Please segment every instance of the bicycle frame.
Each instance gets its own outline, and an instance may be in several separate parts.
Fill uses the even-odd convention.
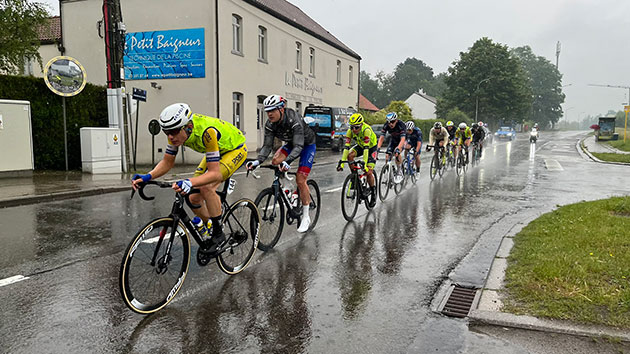
[[[287,197],[283,191],[283,187],[281,179],[286,179],[290,181],[295,179],[288,176],[296,176],[296,172],[281,172],[276,166],[268,165],[260,166],[260,168],[266,168],[274,170],[274,179],[271,186],[273,190],[274,196],[274,206],[278,199],[278,195],[280,200],[284,203],[285,207],[287,208],[288,214],[291,218],[296,219],[301,217],[302,213],[301,203],[298,203],[298,207],[293,207],[290,201]],[[256,178],[261,178],[252,171],[252,175]]]

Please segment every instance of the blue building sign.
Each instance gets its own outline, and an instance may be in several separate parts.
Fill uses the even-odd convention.
[[[169,79],[194,78],[205,78],[205,41],[203,28],[174,30],[127,33],[124,56],[124,75],[126,80]]]

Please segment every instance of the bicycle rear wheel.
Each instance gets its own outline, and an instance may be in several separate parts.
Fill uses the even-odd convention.
[[[439,159],[436,153],[434,155],[431,161],[430,172],[430,177],[432,181],[438,173],[439,165]]]
[[[345,178],[341,192],[341,207],[342,213],[344,217],[347,221],[352,221],[357,211],[359,203],[360,198],[359,193],[358,181],[356,179],[354,174],[350,174]]]
[[[412,170],[410,172],[410,179],[412,183],[413,184],[415,185],[417,181],[417,177],[419,173],[419,167],[417,171],[415,168],[415,161],[410,164]]]
[[[174,225],[174,219],[170,217],[164,217],[153,220],[143,227],[134,237],[125,250],[121,265],[119,277],[119,286],[123,300],[132,311],[142,314],[149,314],[160,310],[172,300],[181,288],[188,272],[190,257],[190,243],[186,228],[181,221],[177,224],[175,233],[170,249],[167,249]]]
[[[260,218],[258,210],[255,203],[248,199],[242,199],[233,203],[224,215],[223,220],[224,228],[226,232],[226,242],[227,248],[217,256],[217,263],[220,269],[227,274],[232,275],[240,272],[247,267],[253,257],[259,241]]]
[[[395,183],[394,186],[394,190],[397,195],[399,195],[402,191],[403,190],[406,178],[406,174],[404,164],[400,164],[402,165],[398,168],[400,173],[402,174],[402,178],[399,183]]]
[[[259,211],[261,219],[258,249],[265,251],[272,249],[278,242],[283,230],[285,214],[285,207],[280,197],[276,198],[273,191],[273,188],[265,188],[260,192],[255,201]]]
[[[477,161],[477,150],[476,146],[474,146],[472,151],[471,158],[471,166],[474,167],[476,165]]]
[[[381,170],[379,179],[380,181],[378,185],[379,195],[380,200],[383,201],[385,200],[388,194],[390,186],[390,177],[391,177],[389,164],[385,164]]]

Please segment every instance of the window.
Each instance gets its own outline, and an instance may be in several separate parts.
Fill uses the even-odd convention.
[[[302,104],[301,102],[297,102],[295,103],[297,114],[298,112],[298,115],[302,116]]]
[[[336,83],[337,85],[341,85],[341,61],[339,60],[337,60],[337,68]]]
[[[232,16],[233,39],[233,44],[232,53],[237,54],[242,54],[242,18],[234,13]]]
[[[242,102],[243,96],[241,93],[237,92],[233,92],[233,125],[235,126],[242,131],[244,131],[243,121],[242,123],[241,118],[243,116],[242,112],[243,106]]]
[[[263,62],[267,62],[267,30],[264,26],[259,26],[258,29],[258,60]]]
[[[300,42],[296,42],[296,66],[295,70],[299,72],[301,72],[302,67],[301,63],[302,65],[301,47],[302,47]]]
[[[311,47],[310,46],[309,51],[310,64],[309,67],[309,74],[312,76],[316,75],[315,74],[315,49]]]
[[[351,66],[349,66],[349,85],[348,87],[352,89],[353,87],[353,67]]]

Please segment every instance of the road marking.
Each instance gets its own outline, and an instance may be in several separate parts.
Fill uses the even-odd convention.
[[[557,160],[551,159],[545,159],[545,163],[547,170],[552,171],[561,171],[565,170],[563,168]]]
[[[342,186],[335,188],[324,191],[324,193],[330,193],[339,191],[343,189],[343,186]]]
[[[24,280],[29,279],[29,277],[25,277],[21,275],[18,275],[11,277],[0,280],[0,287],[8,285]]]

